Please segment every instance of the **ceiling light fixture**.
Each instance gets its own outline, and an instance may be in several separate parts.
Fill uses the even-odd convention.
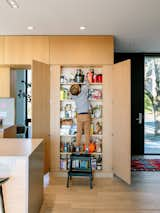
[[[86,26],[82,26],[81,25],[80,30],[84,31],[82,30],[86,30]]]
[[[19,8],[19,6],[16,0],[6,0],[10,7],[13,8]]]
[[[28,26],[27,29],[31,31],[32,30],[35,28],[32,26]]]

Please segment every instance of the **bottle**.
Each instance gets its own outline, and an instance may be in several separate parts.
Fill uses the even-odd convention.
[[[77,73],[76,71],[76,74],[74,78],[74,81],[77,82],[78,71]]]
[[[65,144],[61,143],[60,148],[60,152],[64,152],[64,145]]]
[[[97,81],[97,75],[95,73],[93,76],[93,83],[96,83]]]
[[[64,100],[64,90],[62,88],[60,91],[60,100]]]
[[[92,123],[90,126],[90,134],[93,135],[94,131],[94,125]]]
[[[63,74],[60,78],[60,83],[64,83],[64,77]]]
[[[80,68],[79,70],[78,83],[81,83],[82,79],[82,73]]]
[[[81,83],[85,82],[84,81],[84,78],[85,76],[83,71],[81,69]]]
[[[80,83],[81,83],[81,77],[82,79],[81,75],[82,77],[81,69],[77,69],[77,72],[75,76],[75,82]]]
[[[93,74],[91,70],[87,73],[87,78],[89,83],[92,83],[93,79]]]
[[[64,152],[67,152],[68,150],[67,143],[64,143]]]

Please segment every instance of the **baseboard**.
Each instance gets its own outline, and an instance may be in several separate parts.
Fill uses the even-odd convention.
[[[111,172],[94,172],[94,177],[97,178],[113,178],[113,173]],[[53,175],[55,177],[67,177],[67,172],[63,172],[59,171],[61,172],[54,172],[50,173],[51,177]]]

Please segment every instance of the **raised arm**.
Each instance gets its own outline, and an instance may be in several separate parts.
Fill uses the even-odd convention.
[[[89,84],[88,79],[86,79],[84,83],[86,84],[82,86],[81,91],[83,94],[88,94]]]

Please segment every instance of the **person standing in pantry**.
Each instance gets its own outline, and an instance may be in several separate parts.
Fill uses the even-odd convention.
[[[86,84],[85,85],[73,84],[70,89],[71,97],[75,102],[76,106],[77,118],[77,129],[76,144],[80,152],[81,139],[82,135],[82,130],[84,129],[85,138],[86,150],[84,151],[88,152],[88,148],[90,141],[90,115],[89,111],[90,105],[88,98],[88,91],[89,87],[88,80],[86,80]]]

